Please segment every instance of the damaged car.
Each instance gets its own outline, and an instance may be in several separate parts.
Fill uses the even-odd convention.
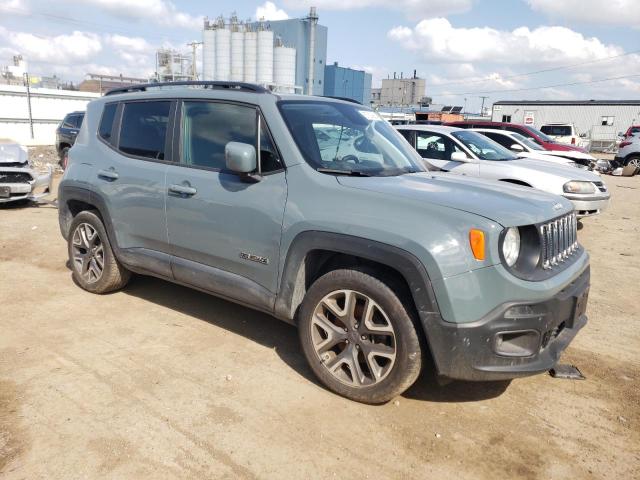
[[[49,194],[52,187],[53,172],[50,165],[46,174],[40,174],[34,169],[29,159],[27,149],[18,143],[8,140],[0,140],[0,203],[19,201],[34,201]]]

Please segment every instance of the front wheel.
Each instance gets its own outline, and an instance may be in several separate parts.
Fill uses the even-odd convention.
[[[631,165],[637,168],[640,168],[640,156],[635,156],[631,157],[627,160],[626,165]]]
[[[304,353],[313,371],[323,384],[336,393],[359,402],[375,404],[386,402],[405,391],[418,377],[422,364],[422,353],[418,333],[409,311],[396,294],[388,285],[365,271],[341,269],[329,272],[317,280],[308,291],[302,304],[299,317],[299,333]]]

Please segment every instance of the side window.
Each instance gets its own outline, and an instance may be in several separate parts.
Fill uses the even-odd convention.
[[[98,130],[98,134],[101,138],[110,143],[112,138],[112,131],[117,105],[116,103],[115,103],[105,105]]]
[[[272,141],[263,118],[261,118],[261,125],[260,130],[261,134],[260,139],[260,152],[261,172],[266,173],[282,169],[283,167],[281,160],[278,155],[277,151]]]
[[[440,160],[450,160],[453,152],[460,150],[451,139],[445,136],[425,131],[423,132],[416,132],[416,149],[420,155],[424,158]]]
[[[602,116],[601,119],[601,126],[612,126],[614,123],[615,117],[613,116]]]
[[[491,132],[483,132],[481,133],[497,143],[508,149],[517,142],[510,138],[509,136]]]
[[[125,153],[141,157],[160,160],[164,160],[166,137],[170,105],[170,101],[149,101],[147,102],[137,102],[125,103],[121,124],[119,144],[119,150]]]
[[[413,148],[415,145],[415,140],[414,131],[410,130],[398,130],[398,131],[409,143]]]
[[[182,129],[183,133],[182,144],[182,165],[204,167],[220,170],[225,170],[225,148],[227,143],[232,142],[247,143],[256,146],[257,132],[256,112],[255,108],[231,104],[197,101],[186,101],[183,105]]]
[[[76,115],[74,119],[73,118],[73,123],[75,128],[80,129],[82,125],[84,117],[84,115]]]
[[[74,115],[68,115],[64,118],[63,123],[63,127],[66,128],[75,128],[73,120],[74,119]]]

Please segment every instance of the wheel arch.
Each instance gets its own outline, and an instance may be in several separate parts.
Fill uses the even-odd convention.
[[[379,242],[344,234],[314,231],[299,233],[289,247],[279,283],[280,287],[275,303],[274,314],[279,318],[290,323],[295,323],[296,315],[307,290],[314,281],[328,271],[338,268],[348,268],[352,266],[363,266],[378,272],[398,290],[400,295],[406,293],[424,328],[426,320],[433,316],[440,316],[430,279],[425,267],[413,254],[397,247]]]

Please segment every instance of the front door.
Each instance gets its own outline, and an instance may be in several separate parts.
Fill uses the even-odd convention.
[[[479,176],[479,167],[477,163],[456,161],[450,159],[453,152],[463,152],[455,143],[454,141],[445,135],[428,131],[416,131],[416,149],[421,156],[426,162],[435,166],[443,170],[462,175]]]
[[[183,102],[181,110],[180,162],[167,168],[167,230],[173,253],[172,268],[176,280],[237,299],[239,290],[250,296],[249,302],[260,302],[262,297],[276,292],[279,250],[286,195],[286,181],[284,169],[265,124],[255,107],[241,104],[195,100]],[[224,153],[227,142],[240,142],[258,146],[261,171],[260,181],[251,183],[226,169]]]

